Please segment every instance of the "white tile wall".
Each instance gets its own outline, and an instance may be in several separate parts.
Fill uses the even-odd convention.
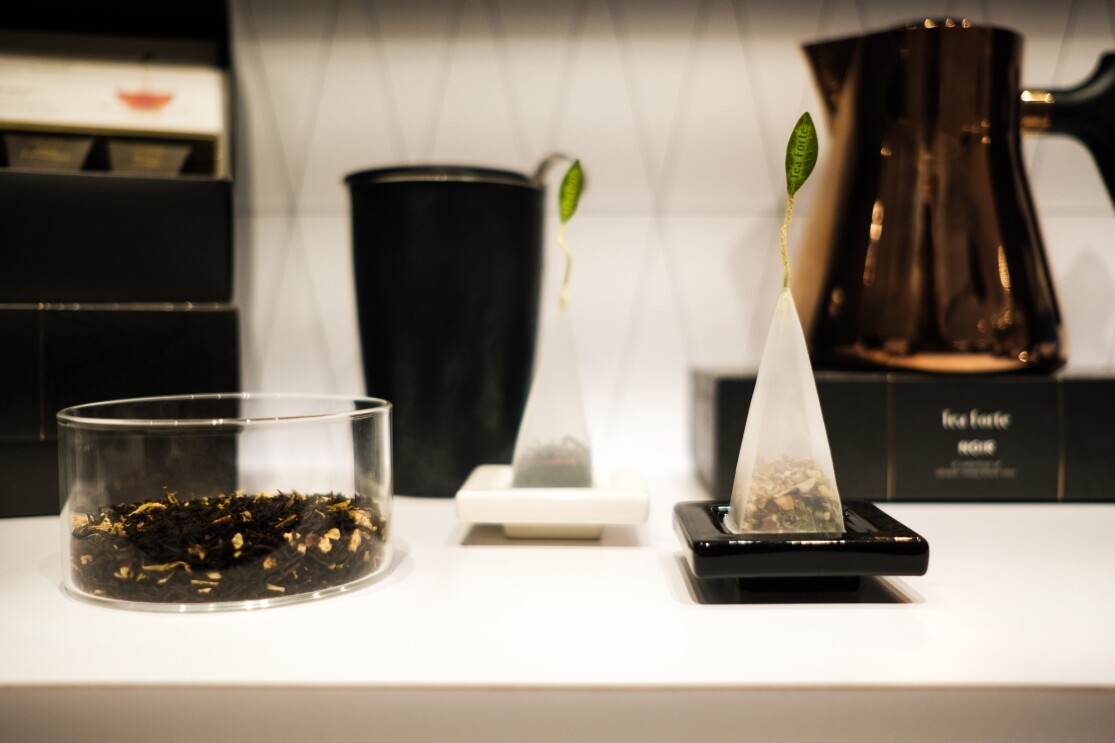
[[[244,314],[245,388],[360,393],[363,387],[354,311],[345,174],[362,168],[402,163],[457,162],[530,170],[548,153],[559,151],[582,157],[592,181],[568,234],[578,257],[571,301],[589,422],[597,460],[606,467],[652,461],[679,466],[689,464],[687,378],[690,366],[754,364],[778,286],[777,229],[783,207],[781,164],[786,132],[801,110],[819,108],[797,46],[803,41],[881,28],[909,18],[957,16],[1012,27],[1027,37],[1022,83],[1066,87],[1087,76],[1099,53],[1115,46],[1115,0],[930,0],[328,0],[235,0],[234,5],[235,66],[239,85],[238,240],[237,300]],[[1049,253],[1073,344],[1073,366],[1115,363],[1115,214],[1087,153],[1075,142],[1048,137],[1027,142],[1026,150]],[[552,299],[560,259],[551,245],[546,300]],[[801,230],[810,208],[807,187],[792,233]]]

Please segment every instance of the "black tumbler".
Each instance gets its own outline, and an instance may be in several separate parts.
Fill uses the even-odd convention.
[[[542,262],[543,187],[520,173],[452,165],[369,169],[345,177],[351,196],[354,270],[359,326],[367,394],[390,400],[394,406],[393,437],[396,492],[402,495],[453,496],[475,465],[510,462],[531,379],[537,324]]]

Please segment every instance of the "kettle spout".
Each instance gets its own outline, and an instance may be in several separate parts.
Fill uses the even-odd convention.
[[[841,99],[841,93],[863,37],[851,37],[835,40],[806,44],[802,48],[813,74],[814,80],[825,106],[826,115],[830,120],[836,115]]]

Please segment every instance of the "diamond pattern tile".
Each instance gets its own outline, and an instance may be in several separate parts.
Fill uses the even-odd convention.
[[[639,132],[638,112],[634,107],[622,37],[617,32],[613,10],[605,0],[591,0],[588,5],[584,29],[571,70],[567,103],[559,114],[560,120],[553,145],[555,151],[571,153],[581,158],[591,170],[592,201],[585,203],[594,210],[617,211],[649,211],[654,193],[648,178],[650,165],[645,159]]]
[[[441,122],[447,81],[454,61],[465,5],[465,0],[417,0],[390,0],[365,3],[378,21],[378,37],[369,41],[381,47],[379,62],[387,72],[392,86],[392,99],[384,102],[397,107],[405,148],[400,154],[406,161],[427,163],[432,157],[438,129]]]
[[[587,422],[595,456],[606,462],[611,430],[615,424],[614,396],[624,380],[627,342],[636,306],[643,306],[641,263],[654,230],[654,220],[648,215],[624,216],[599,216],[585,212],[568,228],[568,240],[574,255],[569,308],[579,361]],[[545,333],[547,317],[554,310],[563,264],[559,249],[551,242],[547,242],[547,259],[543,300],[542,328]]]
[[[248,112],[249,117],[258,115],[263,126],[271,130],[272,152],[255,152],[250,168],[261,156],[275,158],[284,165],[286,193],[289,199],[288,209],[297,211],[296,201],[306,169],[309,150],[313,139],[325,74],[332,49],[340,8],[339,0],[314,6],[317,13],[304,14],[305,5],[295,0],[282,0],[278,2],[259,2],[239,5],[241,12],[238,17],[246,34],[253,35],[258,55],[257,74],[246,84],[257,86],[262,96],[258,108]]]
[[[638,280],[632,314],[628,317],[617,374],[612,391],[608,424],[601,446],[602,460],[620,467],[632,467],[648,462],[679,466],[683,465],[689,434],[678,414],[684,414],[687,401],[688,377],[685,364],[678,362],[686,358],[684,340],[671,279],[667,272],[657,231],[653,231],[648,248],[636,268]]]
[[[803,111],[810,111],[816,121],[823,142],[825,116],[801,47],[805,43],[859,33],[861,28],[856,3],[835,0],[825,3],[735,3],[734,8],[734,28],[745,65],[747,85],[743,105],[754,112],[755,124],[746,130],[757,151],[750,153],[756,180],[761,173],[765,179],[754,182],[762,197],[756,200],[750,212],[780,217],[784,206],[784,158],[788,123],[793,124]],[[812,189],[802,190],[798,208],[803,215],[809,211],[812,198]],[[727,60],[720,64],[723,74],[736,77],[738,64]],[[754,166],[763,164],[763,171]]]
[[[336,31],[325,66],[312,129],[309,139],[304,172],[297,197],[299,214],[338,215],[347,213],[348,195],[342,179],[345,175],[361,168],[394,163],[402,160],[402,142],[397,133],[401,130],[394,107],[383,102],[393,103],[389,78],[382,74],[352,75],[351,70],[378,70],[380,60],[373,30],[369,30],[368,19],[359,2],[344,2],[341,6]]]
[[[250,11],[246,5],[235,5],[234,26],[236,30],[234,53],[237,94],[236,120],[239,131],[237,142],[237,162],[233,164],[236,183],[236,207],[238,214],[251,215],[291,213],[294,209],[286,159],[283,150],[261,49],[262,43],[256,31]]]
[[[1089,152],[1075,140],[1058,137],[1039,137],[1031,167],[1034,185],[1034,195],[1046,215],[1071,213],[1106,214],[1111,213],[1111,202]],[[1055,59],[1041,73],[1031,68],[1033,75],[1045,74],[1043,78],[1035,78],[1035,84],[1061,88],[1071,88],[1082,82],[1090,75],[1098,60],[1099,50],[1115,48],[1115,36],[1112,29],[1112,8],[1105,3],[1074,2],[1063,4],[1067,15],[1064,21],[1065,35]],[[1074,188],[1066,189],[1064,183],[1074,183]]]
[[[570,235],[577,253],[571,307],[591,435],[600,463],[688,462],[688,370],[692,364],[756,364],[778,287],[777,230],[783,204],[782,165],[786,129],[802,110],[821,111],[799,45],[810,40],[852,34],[920,17],[964,17],[1014,28],[1026,37],[1022,74],[1026,85],[1071,85],[1086,76],[1100,52],[1115,47],[1115,1],[899,0],[479,0],[234,0],[235,63],[239,94],[237,298],[244,317],[244,385],[250,389],[359,392],[362,382],[352,285],[347,195],[341,178],[356,169],[400,163],[465,162],[530,171],[550,152],[581,156],[589,173],[589,189]],[[1026,139],[1024,151],[1073,343],[1074,365],[1115,364],[1115,309],[1107,299],[1115,276],[1115,215],[1087,153],[1073,142],[1038,136]],[[561,258],[548,242],[546,302],[552,302]],[[812,194],[803,190],[790,242],[805,228]]]
[[[663,206],[671,213],[704,213],[722,215],[765,212],[772,206],[771,180],[752,80],[746,44],[741,42],[732,6],[726,2],[709,3],[693,33],[693,45],[681,59],[686,75],[679,99],[680,107],[667,120],[672,126],[662,146],[664,156],[669,158],[665,165],[665,179],[659,186]]]
[[[501,0],[494,9],[502,35],[499,51],[501,63],[500,73],[513,88],[518,108],[514,111],[517,133],[526,144],[524,168],[540,161],[553,152],[558,145],[561,130],[569,104],[573,70],[579,53],[584,32],[588,8],[588,1],[534,4],[511,0]]]
[[[1111,250],[1114,221],[1110,216],[1094,217],[1053,217],[1044,221],[1043,228],[1049,261],[1059,295],[1061,310],[1069,331],[1069,351],[1072,366],[1081,369],[1094,369],[1099,367],[1115,365],[1115,301],[1111,297],[1111,287],[1115,286],[1115,251]]]
[[[447,57],[440,102],[434,115],[432,139],[427,147],[428,154],[423,158],[435,162],[466,161],[470,164],[485,164],[520,169],[526,166],[527,145],[517,113],[520,109],[516,88],[503,71],[500,53],[503,48],[502,28],[494,13],[488,12],[491,5],[480,0],[469,0],[464,5],[461,21],[451,46],[452,55]]]

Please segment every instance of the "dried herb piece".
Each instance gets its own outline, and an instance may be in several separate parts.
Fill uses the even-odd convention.
[[[798,458],[782,457],[772,462],[758,459],[750,484],[750,492],[740,524],[743,531],[762,532],[796,532],[817,533],[844,530],[838,519],[841,505],[834,485],[811,458]]]
[[[386,557],[386,522],[375,507],[341,494],[261,493],[208,496],[186,499],[168,491],[161,499],[104,506],[93,513],[73,515],[70,560],[74,585],[85,593],[118,600],[166,603],[201,603],[266,599],[311,592],[343,585],[373,573]]]

